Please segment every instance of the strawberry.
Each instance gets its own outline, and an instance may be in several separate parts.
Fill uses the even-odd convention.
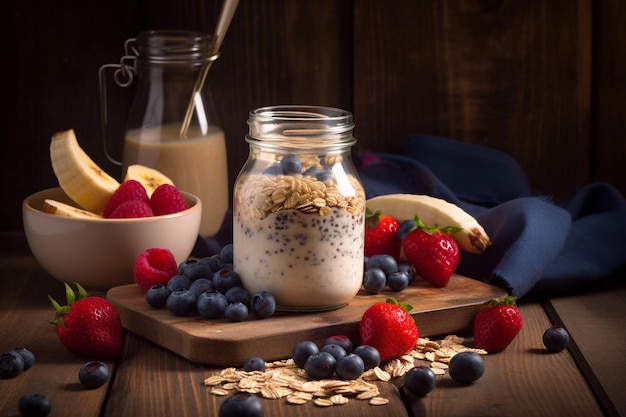
[[[424,279],[442,288],[447,285],[453,272],[455,271],[460,259],[460,252],[458,244],[451,236],[462,229],[458,227],[450,226],[441,228],[434,226],[427,226],[415,215],[415,226],[411,229],[402,242],[402,247],[408,260],[413,266],[418,274]]]
[[[379,352],[382,362],[387,361],[401,356],[412,350],[416,345],[419,335],[417,327],[409,312],[412,307],[406,304],[401,304],[392,298],[388,298],[385,302],[378,303],[371,306],[364,312],[360,322],[360,341],[362,345],[367,345],[375,347]]]
[[[123,203],[135,200],[142,201],[147,204],[150,202],[145,188],[138,180],[127,180],[120,185],[113,194],[106,205],[103,210],[103,217],[110,218],[115,209]]]
[[[55,325],[58,338],[65,347],[72,352],[79,355],[99,359],[112,359],[118,357],[121,353],[122,349],[123,331],[120,317],[114,306],[107,300],[101,297],[88,296],[83,287],[77,284],[78,292],[78,300],[74,291],[69,285],[65,283],[67,306],[61,306],[53,299],[49,297],[56,311],[56,318],[50,323]]]
[[[510,344],[522,328],[522,317],[515,303],[516,298],[511,296],[506,296],[502,302],[498,299],[493,299],[486,302],[484,307],[478,312],[474,319],[474,343],[476,348],[484,349],[491,353],[502,351]]]
[[[398,233],[399,223],[396,219],[384,214],[379,210],[374,212],[366,208],[365,237],[364,253],[367,258],[378,254],[386,254],[398,259],[400,255],[401,242]]]

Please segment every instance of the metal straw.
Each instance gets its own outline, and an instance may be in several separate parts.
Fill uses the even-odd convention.
[[[192,119],[195,106],[195,97],[203,87],[211,64],[217,59],[222,42],[236,10],[239,0],[225,0],[222,6],[219,18],[213,37],[213,42],[211,54],[211,58],[203,67],[194,85],[192,94],[180,131],[180,137],[185,139]]]

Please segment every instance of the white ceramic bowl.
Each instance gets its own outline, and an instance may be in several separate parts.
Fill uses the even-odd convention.
[[[167,248],[173,253],[178,263],[185,261],[192,251],[198,235],[201,216],[201,202],[196,196],[182,192],[189,206],[188,210],[168,215],[134,219],[85,219],[64,217],[41,212],[45,199],[53,199],[68,203],[72,203],[68,196],[59,188],[52,188],[35,193],[25,199],[22,206],[23,222],[26,237],[32,253],[45,270],[57,280],[70,283],[77,282],[87,289],[96,290],[105,290],[118,285],[133,283],[133,267],[139,252],[152,247]]]

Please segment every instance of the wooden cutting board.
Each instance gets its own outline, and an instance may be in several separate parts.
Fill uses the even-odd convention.
[[[452,334],[472,329],[473,318],[483,302],[493,298],[501,298],[507,294],[505,290],[455,274],[445,288],[436,288],[425,282],[415,282],[402,292],[385,291],[377,295],[370,295],[364,292],[360,293],[348,305],[332,311],[311,313],[277,313],[272,317],[262,320],[251,317],[248,321],[232,323],[224,319],[208,320],[197,317],[178,317],[171,314],[165,309],[154,309],[148,305],[143,294],[135,284],[114,287],[108,291],[107,297],[118,310],[125,328],[194,362],[216,366],[242,366],[248,356],[257,355],[268,361],[289,358],[293,347],[300,341],[311,340],[321,343],[330,335],[345,334],[357,343],[360,318],[367,307],[388,297],[393,297],[402,302],[407,302],[413,306],[412,314],[422,337]]]

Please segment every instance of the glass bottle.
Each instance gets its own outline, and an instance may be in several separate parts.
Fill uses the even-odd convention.
[[[219,229],[229,206],[229,192],[226,147],[224,133],[220,126],[208,86],[205,80],[208,69],[217,56],[213,55],[211,37],[200,33],[181,31],[148,31],[140,33],[135,39],[129,40],[136,55],[135,64],[129,76],[136,78],[136,91],[128,117],[123,148],[122,177],[130,164],[138,164],[157,169],[171,179],[178,188],[196,195],[202,200],[203,208],[200,235],[206,237],[215,235]]]
[[[249,132],[245,139],[249,145],[249,156],[235,183],[233,208],[234,269],[239,274],[245,288],[252,293],[263,290],[271,292],[275,296],[279,309],[297,311],[327,310],[343,306],[355,296],[361,287],[363,271],[365,195],[351,158],[351,148],[357,142],[352,134],[354,126],[351,113],[340,109],[312,106],[276,106],[256,109],[249,114]]]

